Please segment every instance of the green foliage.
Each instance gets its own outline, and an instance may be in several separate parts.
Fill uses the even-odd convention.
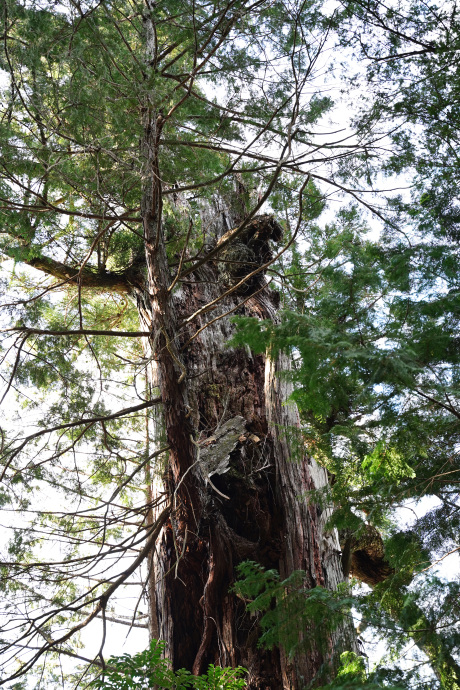
[[[399,672],[393,672],[388,669],[380,669],[375,672],[367,673],[365,667],[365,662],[363,657],[359,656],[352,652],[344,652],[341,656],[341,663],[337,675],[331,683],[321,686],[320,690],[380,690],[383,688],[390,690],[404,690],[409,687],[406,683],[411,680]],[[428,690],[429,685],[416,685],[420,688],[424,687]]]
[[[306,586],[306,574],[302,571],[295,571],[285,579],[281,580],[278,572],[274,570],[266,570],[256,562],[246,561],[237,567],[239,578],[234,587],[237,594],[247,602],[247,609],[252,612],[258,612],[263,614],[259,622],[262,632],[259,642],[261,646],[271,649],[275,646],[281,646],[291,659],[301,651],[307,651],[313,648],[319,648],[326,654],[331,632],[338,629],[350,616],[350,608],[352,601],[345,587],[333,592],[319,586],[312,589]]]
[[[363,658],[352,652],[344,652],[341,656],[341,663],[336,677],[339,684],[339,687],[345,684],[345,688],[350,681],[355,684],[364,682],[366,679],[366,675],[365,666]]]
[[[372,452],[368,455],[366,455],[362,463],[362,467],[364,478],[369,484],[383,480],[390,480],[396,483],[407,477],[414,478],[416,475],[413,469],[407,463],[402,455],[394,448],[387,448],[382,442],[378,442]]]
[[[375,674],[370,674],[366,673],[365,663],[364,658],[353,652],[343,652],[340,658],[340,666],[334,680],[326,685],[322,685],[320,690],[379,690],[383,687],[393,690],[402,690],[403,686],[387,683],[375,682]],[[382,675],[380,675],[379,681],[383,680]],[[374,678],[372,680],[368,679],[370,675]]]
[[[247,686],[242,676],[246,673],[245,669],[239,667],[235,669],[226,668],[210,665],[206,674],[199,676],[195,676],[185,669],[174,672],[169,663],[163,656],[165,647],[165,643],[154,639],[147,650],[131,656],[126,654],[119,657],[112,657],[108,662],[102,674],[91,683],[90,687],[105,690],[128,690],[132,688],[142,688],[149,689],[154,687],[160,690],[184,690],[188,688],[195,688],[199,690],[241,690]]]
[[[426,495],[428,490],[447,502],[460,470],[458,460],[458,392],[459,364],[457,343],[458,321],[457,289],[453,287],[454,276],[446,276],[453,288],[446,292],[439,263],[435,276],[429,267],[432,256],[432,248],[421,243],[407,251],[399,242],[384,244],[367,239],[365,226],[359,224],[354,211],[341,217],[341,226],[346,228],[339,251],[334,233],[330,238],[313,228],[311,243],[320,259],[314,273],[304,278],[312,284],[302,295],[285,290],[286,309],[280,323],[236,318],[239,332],[232,341],[236,344],[248,343],[257,353],[268,349],[274,357],[281,350],[294,357],[295,365],[289,375],[295,386],[293,394],[303,417],[305,441],[311,453],[336,476],[333,491],[337,504],[366,511],[375,520],[380,510],[406,498]],[[296,267],[308,262],[309,254],[297,250]],[[303,301],[301,312],[292,308]],[[449,511],[455,521],[455,508]]]
[[[382,558],[396,572],[355,605],[363,612],[368,605],[386,613],[366,615],[374,635],[381,635],[395,654],[385,672],[388,682],[409,637],[425,651],[442,687],[451,688],[459,668],[456,653],[458,616],[454,609],[446,619],[431,617],[432,596],[427,573],[418,575],[449,550],[458,550],[458,483],[460,475],[459,441],[460,419],[458,336],[459,327],[457,250],[441,234],[429,241],[414,234],[408,247],[401,238],[389,233],[372,241],[355,208],[339,214],[335,228],[329,234],[310,225],[309,247],[297,247],[291,254],[297,282],[284,283],[284,312],[279,323],[238,317],[235,344],[248,343],[256,352],[287,353],[294,362],[288,375],[295,387],[292,396],[301,412],[305,449],[330,472],[333,486],[313,499],[336,505],[330,525],[359,544],[370,525],[383,535]],[[437,504],[407,530],[395,524],[395,508],[431,495]],[[435,585],[437,601],[448,609],[450,583],[437,580]],[[425,687],[423,676],[404,670],[401,676],[416,687]],[[420,595],[415,604],[410,584],[415,576]],[[432,633],[426,637],[417,635],[417,621]],[[285,261],[286,275],[291,270]]]
[[[340,664],[336,669],[333,660],[325,664],[321,672],[334,680],[320,686],[324,690],[354,688],[358,690],[375,690],[382,687],[398,690],[409,687],[429,689],[438,686],[432,678],[428,680],[423,668],[423,658],[415,668],[407,664],[401,667],[393,663],[404,654],[408,637],[427,654],[440,682],[440,687],[455,690],[459,671],[454,658],[460,642],[458,583],[445,583],[436,578],[424,578],[420,576],[411,584],[401,568],[392,576],[377,586],[371,594],[356,589],[352,594],[345,585],[342,590],[331,592],[319,587],[305,589],[306,573],[299,571],[282,581],[275,570],[266,571],[258,564],[248,561],[238,567],[240,578],[233,589],[243,598],[249,611],[261,613],[260,625],[262,632],[259,644],[265,647],[281,646],[291,658],[300,651],[319,647],[327,659],[329,650],[327,644],[331,632],[339,630],[343,639],[343,623],[359,613],[361,634],[368,627],[374,630],[373,639],[379,638],[385,641],[388,651],[387,657],[375,668],[368,670],[362,657],[353,652],[341,653]]]

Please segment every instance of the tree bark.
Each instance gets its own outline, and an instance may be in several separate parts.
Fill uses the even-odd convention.
[[[235,567],[246,558],[279,570],[282,578],[299,569],[305,570],[306,587],[320,585],[333,589],[343,580],[340,548],[336,534],[325,531],[326,513],[308,499],[308,492],[326,485],[326,472],[305,454],[295,458],[285,432],[300,427],[296,406],[286,403],[290,393],[288,384],[277,374],[288,366],[285,357],[273,362],[269,356],[252,354],[248,349],[227,347],[235,328],[230,319],[233,313],[275,320],[279,296],[269,288],[262,274],[217,303],[211,312],[203,312],[188,322],[189,317],[220,296],[240,277],[235,274],[235,257],[212,261],[199,267],[174,293],[166,291],[172,280],[159,246],[153,251],[152,215],[146,220],[148,281],[147,289],[136,288],[142,326],[153,330],[150,345],[155,362],[157,381],[164,404],[164,421],[171,457],[163,479],[175,507],[156,554],[155,571],[158,628],[174,668],[185,667],[200,675],[211,662],[226,666],[244,665],[249,671],[248,687],[254,690],[299,689],[313,681],[325,661],[331,661],[338,641],[331,639],[329,659],[325,659],[317,647],[289,662],[281,650],[259,650],[257,619],[246,612],[244,603],[230,589],[235,580]],[[239,240],[241,253],[250,240],[258,242],[257,252],[250,251],[251,263],[267,261],[270,238],[279,239],[280,227],[267,215],[254,220],[249,231]],[[207,220],[215,246],[234,220],[228,210],[221,206]]]
[[[236,565],[248,559],[278,570],[282,578],[299,569],[305,571],[305,586],[335,589],[344,579],[337,533],[326,531],[328,512],[309,500],[308,493],[327,484],[327,472],[303,452],[293,452],[287,432],[300,428],[296,406],[288,402],[290,386],[279,374],[288,368],[288,358],[271,359],[269,355],[255,355],[246,348],[227,347],[235,328],[230,319],[235,314],[275,320],[280,296],[269,287],[263,273],[244,278],[271,259],[271,243],[281,240],[281,228],[270,215],[254,216],[234,241],[229,243],[230,231],[241,224],[240,211],[231,212],[220,199],[203,209],[202,226],[207,228],[205,241],[213,256],[170,289],[173,281],[167,255],[162,218],[161,180],[157,158],[163,117],[146,107],[144,153],[146,183],[141,206],[146,259],[117,276],[74,270],[49,258],[28,263],[56,278],[79,284],[82,289],[117,291],[131,296],[137,304],[142,333],[152,334],[144,340],[151,363],[151,382],[159,388],[163,406],[156,426],[164,426],[165,439],[170,448],[167,466],[152,488],[152,503],[157,490],[168,492],[175,507],[155,551],[148,590],[151,632],[167,642],[167,653],[176,669],[185,667],[200,675],[210,663],[228,666],[242,665],[248,669],[248,687],[252,690],[297,690],[321,682],[317,674],[344,649],[354,647],[352,630],[341,630],[330,638],[327,658],[314,646],[290,661],[281,649],[263,650],[258,647],[258,617],[247,613],[245,603],[232,592]]]
[[[231,212],[220,199],[203,209],[202,226],[207,228],[205,242],[212,256],[170,289],[173,281],[168,260],[162,218],[161,178],[158,163],[158,150],[163,123],[162,116],[146,106],[144,143],[145,185],[141,207],[146,257],[118,276],[75,270],[48,258],[29,264],[59,279],[78,284],[83,289],[116,291],[136,299],[142,333],[152,334],[144,340],[151,363],[151,383],[158,386],[163,404],[157,426],[164,426],[165,441],[170,448],[167,466],[151,490],[154,503],[156,490],[169,492],[175,509],[163,531],[154,556],[149,587],[150,631],[167,642],[167,653],[175,668],[186,667],[199,675],[211,663],[227,666],[242,665],[248,669],[248,687],[252,690],[295,690],[320,683],[317,673],[343,649],[353,647],[353,632],[343,629],[330,638],[327,659],[316,646],[290,661],[281,649],[263,650],[257,646],[259,633],[257,616],[247,613],[245,603],[231,591],[237,565],[247,559],[278,570],[282,578],[299,569],[305,571],[305,586],[334,588],[344,580],[337,534],[326,530],[328,512],[309,500],[309,492],[327,485],[327,472],[301,451],[294,452],[287,433],[300,427],[296,406],[288,402],[291,387],[278,374],[288,368],[288,359],[253,354],[246,348],[227,347],[235,328],[230,319],[235,314],[275,320],[279,298],[261,273],[245,280],[246,276],[270,260],[272,243],[281,240],[281,228],[270,215],[254,216],[232,243],[230,230],[241,225],[241,209]]]

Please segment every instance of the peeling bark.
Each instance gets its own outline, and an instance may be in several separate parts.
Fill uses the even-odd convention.
[[[277,374],[288,365],[286,358],[273,362],[268,357],[251,353],[248,349],[227,347],[234,329],[227,312],[274,319],[279,298],[267,285],[263,275],[243,293],[235,292],[216,304],[215,309],[188,322],[187,318],[227,290],[218,258],[198,268],[171,296],[161,292],[161,286],[171,282],[171,276],[160,278],[158,252],[149,267],[149,288],[137,296],[143,324],[147,323],[155,334],[149,344],[155,354],[158,382],[164,404],[164,424],[171,449],[169,467],[164,478],[169,493],[175,496],[176,509],[163,532],[155,560],[155,574],[158,625],[174,667],[187,667],[197,674],[204,672],[209,663],[245,666],[249,671],[249,686],[252,690],[299,689],[313,679],[325,660],[315,647],[290,663],[279,650],[268,651],[257,648],[258,620],[246,612],[244,603],[230,591],[235,579],[235,566],[247,558],[279,570],[283,578],[296,569],[305,569],[307,585],[335,588],[343,578],[337,534],[325,532],[326,512],[308,501],[308,492],[326,485],[326,472],[309,457],[295,458],[282,430],[300,426],[295,405],[284,405],[290,393],[289,387]],[[266,258],[272,233],[267,231],[260,257]],[[276,227],[269,216],[259,218],[259,225]],[[338,641],[330,639],[331,657]],[[219,233],[219,215],[212,228]],[[229,281],[241,278],[228,271]]]

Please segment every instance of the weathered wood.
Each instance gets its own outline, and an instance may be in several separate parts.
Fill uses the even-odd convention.
[[[260,275],[255,294],[231,293],[209,313],[203,312],[190,322],[188,318],[221,295],[229,286],[222,286],[219,260],[214,260],[191,275],[170,295],[163,289],[171,280],[157,252],[147,259],[149,267],[148,287],[138,299],[143,326],[147,321],[154,334],[150,341],[158,383],[163,401],[167,440],[171,447],[169,466],[163,479],[171,495],[175,495],[176,511],[164,530],[155,561],[157,613],[160,635],[167,643],[168,653],[175,667],[186,667],[201,674],[209,663],[245,666],[249,671],[249,687],[253,690],[300,688],[313,678],[325,660],[316,648],[291,663],[277,650],[268,652],[257,648],[257,620],[246,613],[244,603],[231,592],[237,564],[248,558],[280,571],[283,578],[296,569],[306,570],[307,586],[323,585],[334,589],[343,578],[337,535],[325,531],[326,514],[308,500],[308,492],[326,485],[326,472],[307,456],[295,459],[282,429],[299,427],[296,406],[285,403],[290,393],[289,386],[277,374],[288,365],[285,357],[273,363],[268,357],[251,353],[248,349],[227,347],[235,328],[226,312],[275,319],[279,298]],[[208,224],[215,234],[227,230],[218,213],[215,222]],[[266,257],[272,232],[258,232],[268,247],[260,249],[260,257]],[[279,229],[267,215],[258,222]]]

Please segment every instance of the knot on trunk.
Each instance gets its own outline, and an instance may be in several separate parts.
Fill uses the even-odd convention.
[[[253,218],[236,238],[225,246],[219,254],[218,262],[220,279],[225,285],[230,287],[241,281],[244,277],[249,275],[265,264],[272,260],[273,256],[269,242],[279,242],[283,234],[283,229],[273,216],[265,214]],[[238,294],[246,294],[255,290],[263,284],[263,272],[258,272],[237,288]],[[229,240],[238,229],[234,228],[223,235],[219,241],[217,246]]]
[[[342,550],[342,557],[344,572],[346,576],[349,574],[373,588],[379,583],[385,580],[394,573],[394,569],[390,565],[385,557],[384,546],[380,532],[371,525],[365,525],[363,529],[358,533],[351,534],[347,529],[341,534]]]

